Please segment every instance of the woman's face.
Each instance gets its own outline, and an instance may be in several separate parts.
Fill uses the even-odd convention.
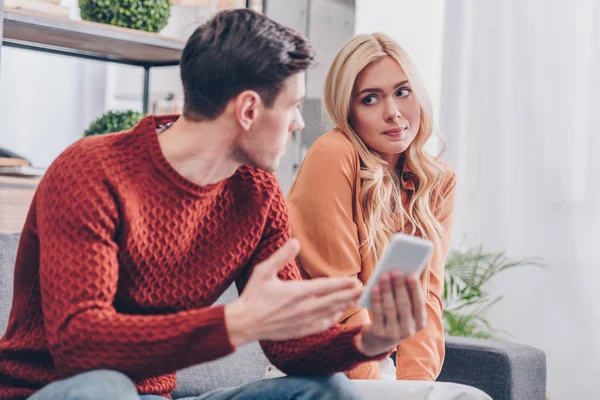
[[[411,85],[399,63],[393,57],[387,56],[370,64],[361,71],[356,80],[351,101],[351,113],[350,117],[351,125],[367,146],[378,153],[391,165],[396,165],[401,153],[407,149],[416,136],[420,126],[420,106],[412,91]]]

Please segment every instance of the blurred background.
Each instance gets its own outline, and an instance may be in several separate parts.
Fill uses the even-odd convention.
[[[433,100],[437,125],[448,143],[444,159],[454,167],[458,178],[458,196],[453,238],[454,255],[503,255],[506,264],[515,264],[486,282],[487,299],[475,313],[493,327],[450,328],[459,334],[491,336],[535,346],[546,353],[548,365],[548,391],[550,399],[595,399],[600,395],[596,376],[600,373],[600,267],[598,248],[600,241],[600,129],[600,2],[593,0],[266,0],[252,2],[252,7],[308,36],[317,51],[318,65],[307,73],[307,99],[302,108],[307,128],[293,137],[277,177],[286,192],[307,149],[324,131],[320,100],[327,68],[340,46],[355,34],[382,31],[396,39],[413,58]],[[46,168],[62,150],[80,138],[91,122],[109,110],[142,110],[143,69],[2,47],[0,71],[0,147],[24,156],[34,166]],[[161,35],[185,39],[217,9],[246,6],[246,1],[183,0],[172,3],[171,16]],[[173,112],[181,108],[182,95],[177,66],[150,69],[149,112]],[[73,21],[80,18],[77,0],[64,0],[59,4]],[[11,200],[24,210],[28,201]],[[440,147],[438,141],[429,144],[432,151]]]

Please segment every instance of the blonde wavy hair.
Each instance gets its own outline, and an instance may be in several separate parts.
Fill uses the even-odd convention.
[[[444,176],[444,168],[439,158],[445,149],[445,142],[442,136],[434,130],[432,105],[429,97],[412,61],[403,49],[394,41],[383,33],[357,35],[342,47],[335,57],[327,75],[323,100],[325,110],[335,127],[348,137],[358,151],[361,165],[360,175],[361,183],[360,199],[363,216],[368,232],[366,240],[361,246],[366,246],[375,263],[379,260],[392,235],[397,232],[399,225],[404,231],[407,221],[411,229],[408,233],[414,235],[419,232],[422,237],[432,241],[434,245],[433,259],[437,262],[441,262],[441,244],[444,228],[435,217],[432,210],[434,191],[440,184]],[[351,100],[353,97],[356,78],[366,66],[386,56],[392,57],[399,63],[411,84],[413,92],[420,105],[420,127],[414,140],[401,157],[415,176],[415,191],[406,210],[402,202],[401,177],[394,166],[387,163],[375,152],[368,148],[353,128],[350,121]],[[443,145],[439,154],[435,157],[427,154],[423,147],[434,132],[439,137]]]

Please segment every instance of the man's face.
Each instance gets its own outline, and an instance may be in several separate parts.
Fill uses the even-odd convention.
[[[234,151],[237,160],[246,165],[257,167],[273,173],[277,168],[281,158],[285,153],[286,144],[292,132],[303,129],[305,125],[300,112],[299,107],[305,96],[305,72],[300,72],[289,77],[284,81],[284,85],[271,108],[261,107],[261,111],[249,130],[243,134]]]

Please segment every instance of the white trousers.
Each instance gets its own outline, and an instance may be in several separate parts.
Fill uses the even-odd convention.
[[[366,400],[491,400],[491,397],[482,391],[470,386],[452,383],[441,382],[419,381],[379,380],[354,380],[352,381],[364,396]]]
[[[470,386],[452,383],[423,381],[402,381],[396,380],[395,373],[395,368],[392,360],[389,358],[380,362],[381,380],[354,380],[352,381],[364,396],[366,400],[492,400],[490,396],[480,390]],[[269,365],[266,369],[264,378],[274,378],[286,375],[273,366]]]

